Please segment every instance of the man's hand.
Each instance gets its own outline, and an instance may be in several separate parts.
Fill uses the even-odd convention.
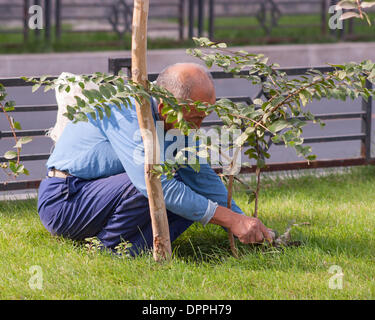
[[[272,242],[272,238],[268,230],[259,219],[246,216],[242,215],[238,215],[240,216],[233,219],[232,227],[230,229],[234,235],[238,237],[241,242],[246,244],[251,243],[261,243],[265,240]]]
[[[247,244],[252,243],[261,243],[265,240],[272,242],[272,236],[268,229],[263,224],[259,219],[250,217],[244,215],[238,214],[225,207],[220,206],[216,209],[214,217],[210,221],[210,223],[217,224],[230,229],[233,234],[243,243]]]

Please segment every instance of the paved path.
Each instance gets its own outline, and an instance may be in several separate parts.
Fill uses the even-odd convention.
[[[56,75],[62,72],[67,71],[78,73],[106,72],[108,69],[108,58],[125,57],[130,57],[130,51],[107,51],[105,52],[75,53],[26,54],[12,55],[0,55],[0,78],[8,77],[35,76],[45,74]],[[275,45],[242,47],[241,49],[254,53],[262,53],[269,57],[271,62],[277,62],[283,67],[312,66],[319,66],[328,63],[340,63],[352,61],[358,62],[367,59],[375,60],[375,43],[359,43],[312,44],[308,45]],[[199,61],[198,60],[185,54],[185,49],[172,49],[168,50],[149,50],[148,55],[148,68],[149,72],[157,72],[168,65],[176,62]]]

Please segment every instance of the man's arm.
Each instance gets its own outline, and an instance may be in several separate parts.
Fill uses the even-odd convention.
[[[126,109],[120,111],[115,106],[111,106],[111,118],[104,118],[102,122],[98,122],[103,132],[111,144],[130,179],[135,186],[143,195],[147,197],[144,173],[144,148],[135,111]],[[166,206],[166,208],[172,212],[192,221],[201,221],[204,225],[211,219],[214,214],[217,205],[203,195],[199,194],[193,190],[183,182],[175,179],[168,180],[165,176],[161,176],[161,180]]]

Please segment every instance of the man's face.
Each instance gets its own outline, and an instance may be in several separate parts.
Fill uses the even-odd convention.
[[[190,110],[186,110],[186,108],[183,108],[183,116],[184,120],[188,122],[193,123],[196,128],[200,128],[203,121],[207,114],[203,111],[198,111],[194,105],[190,105]],[[195,90],[191,95],[190,99],[194,101],[198,101],[205,102],[209,104],[214,104],[216,100],[216,95],[211,93],[215,93],[214,89],[207,90],[204,88],[200,88]],[[166,130],[173,128],[174,123],[166,123],[165,121],[165,126]],[[159,106],[159,112],[161,115],[161,110],[163,106],[161,103]],[[163,116],[164,121],[167,118]]]
[[[189,111],[184,108],[183,109],[183,119],[190,123],[193,123],[196,128],[200,128],[201,125],[203,121],[206,116],[206,113],[203,111],[199,111],[194,107],[196,106],[190,106],[190,110]]]

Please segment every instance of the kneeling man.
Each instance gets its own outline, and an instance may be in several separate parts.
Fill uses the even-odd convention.
[[[111,117],[102,120],[90,118],[88,122],[68,123],[59,138],[47,163],[48,174],[39,187],[38,210],[42,223],[50,233],[76,240],[96,236],[106,248],[114,249],[122,240],[132,243],[131,253],[135,255],[144,250],[151,249],[153,244],[152,230],[144,176],[144,151],[140,136],[136,139],[135,134],[139,129],[135,106],[119,110],[114,104],[111,108]],[[208,164],[202,164],[198,173],[188,166],[181,167],[173,179],[168,180],[164,175],[161,180],[167,211],[171,241],[173,241],[195,221],[205,225],[209,223],[220,225],[230,230],[242,243],[253,243],[271,239],[268,230],[258,219],[246,216],[232,200],[231,210],[227,209],[227,190],[220,179]],[[190,99],[214,104],[216,98],[213,80],[203,67],[195,64],[181,63],[166,68],[158,77],[157,84],[171,92],[177,99]],[[190,111],[184,113],[184,119],[195,124],[199,128],[205,116],[204,112],[198,111],[192,107]],[[158,104],[153,99],[151,106],[155,121],[160,120],[165,122],[165,131],[173,126],[166,122],[162,114],[163,102]],[[164,147],[171,143],[164,140]]]

